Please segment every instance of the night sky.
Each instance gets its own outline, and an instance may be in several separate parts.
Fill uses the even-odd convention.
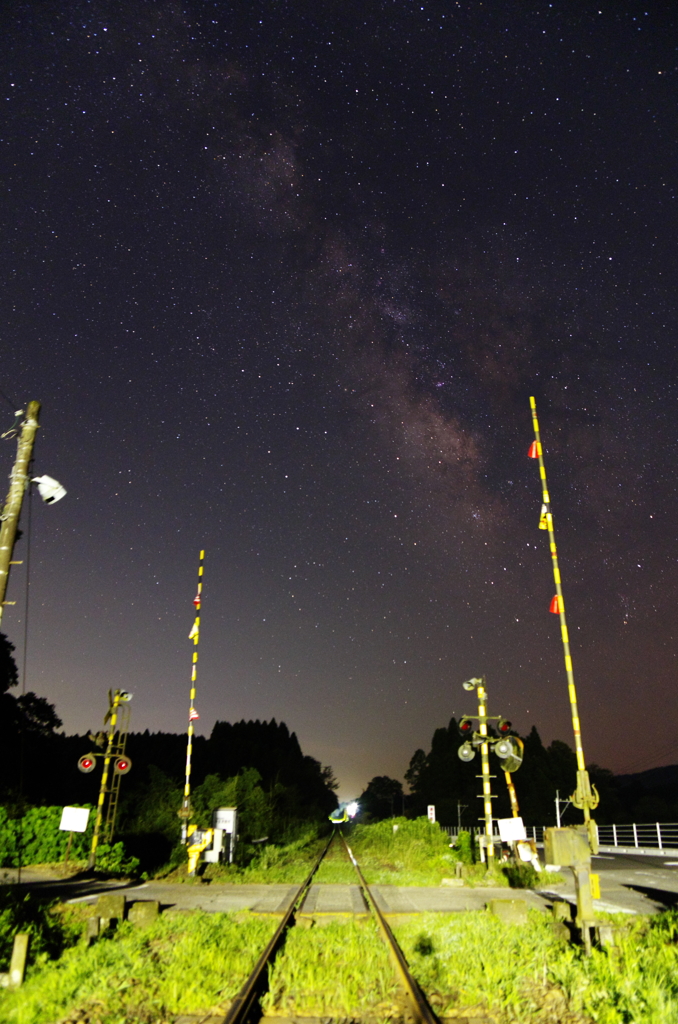
[[[504,713],[523,734],[536,724],[545,742],[573,739],[546,533],[538,530],[541,496],[528,399],[536,395],[554,514],[587,759],[619,772],[678,762],[676,466],[676,218],[678,14],[673,3],[383,0],[187,0],[7,3],[0,18],[2,208],[0,343],[1,430],[30,398],[43,402],[34,473],[58,477],[69,495],[52,509],[32,498],[27,686],[55,704],[68,733],[101,725],[109,686],[132,690],[132,727],[179,732],[186,729],[198,554],[206,548],[198,688],[199,731],[209,734],[215,720],[276,717],[297,732],[303,750],[334,768],[343,798],[355,795],[377,773],[401,778],[416,747],[428,748],[433,730],[474,706],[461,681],[484,673],[493,714]],[[26,563],[13,569],[3,627],[23,655]],[[2,474],[10,472],[16,442],[2,442]],[[14,558],[27,559],[27,511]]]

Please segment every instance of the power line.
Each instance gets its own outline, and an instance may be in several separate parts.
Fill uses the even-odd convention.
[[[1,388],[0,390],[0,398],[2,398],[14,413],[18,407],[17,403],[13,402],[6,394]]]
[[[661,749],[649,757],[642,758],[628,764],[621,770],[614,774],[632,774],[640,770],[649,769],[653,767],[662,767],[655,764],[657,760],[671,755],[676,756],[676,741]]]

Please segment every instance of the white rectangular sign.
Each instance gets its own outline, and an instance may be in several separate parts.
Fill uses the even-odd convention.
[[[60,830],[78,832],[85,832],[87,828],[90,811],[88,808],[73,807],[67,806],[63,808],[61,820],[59,827]]]
[[[522,817],[513,817],[505,819],[497,819],[497,823],[501,841],[508,843],[516,841],[521,841],[526,839],[526,832]]]
[[[427,812],[429,821],[435,823],[436,819],[435,805],[427,805]]]

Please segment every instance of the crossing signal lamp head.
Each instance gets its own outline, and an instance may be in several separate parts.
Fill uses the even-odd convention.
[[[458,757],[464,762],[470,762],[475,756],[476,752],[470,742],[464,742],[458,749]]]
[[[458,730],[460,735],[465,738],[468,739],[473,736],[474,729],[472,719],[465,717],[458,722]]]
[[[131,759],[126,757],[118,757],[115,761],[113,769],[115,774],[122,775],[126,774],[130,771],[132,764]]]
[[[511,773],[517,771],[521,765],[523,760],[524,745],[522,740],[518,737],[514,736],[508,736],[498,741],[494,746],[494,751],[502,762],[501,766],[504,771]]]
[[[77,768],[83,773],[89,773],[93,771],[96,765],[96,759],[95,755],[90,753],[82,756],[78,761]]]
[[[494,752],[501,760],[507,757],[512,753],[513,747],[510,741],[510,738],[501,738],[494,746]]]
[[[505,719],[500,719],[498,723],[497,728],[499,733],[501,737],[508,736],[510,732],[512,727],[512,723]]]

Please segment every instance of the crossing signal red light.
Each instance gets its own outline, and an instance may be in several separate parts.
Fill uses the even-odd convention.
[[[130,771],[132,764],[131,759],[124,757],[118,757],[114,764],[114,772],[121,775],[126,774]]]
[[[94,755],[90,754],[85,754],[78,761],[77,768],[84,773],[89,773],[93,771],[96,765],[96,760]]]
[[[469,718],[462,718],[458,724],[458,730],[461,736],[467,738],[473,735],[473,721]]]
[[[504,719],[500,719],[497,726],[498,731],[500,736],[505,736],[509,734],[512,726],[512,723],[509,721]]]

